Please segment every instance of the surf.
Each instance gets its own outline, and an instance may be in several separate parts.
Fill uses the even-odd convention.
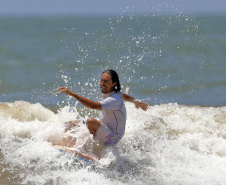
[[[98,183],[101,177],[101,182],[108,184],[123,183],[127,184],[138,183],[173,184],[179,182],[184,184],[201,183],[201,184],[220,183],[225,182],[226,147],[226,107],[208,107],[179,105],[174,103],[155,105],[150,106],[146,112],[136,109],[133,104],[126,103],[128,115],[125,134],[121,141],[115,146],[104,150],[101,154],[100,163],[97,168],[82,167],[71,158],[61,155],[60,151],[53,147],[52,139],[56,141],[65,134],[63,122],[73,120],[76,118],[84,118],[82,110],[77,107],[65,106],[54,112],[38,103],[34,104],[23,101],[17,101],[9,103],[0,103],[0,141],[1,145],[0,154],[1,161],[0,165],[2,169],[0,173],[1,177],[0,182],[9,183],[36,183],[43,184],[48,183],[52,184],[61,183],[65,184],[82,183],[86,183],[93,184]],[[75,137],[79,138],[78,147],[82,152],[93,150],[99,150],[98,146],[86,144],[92,141],[92,138],[84,126],[74,131]]]

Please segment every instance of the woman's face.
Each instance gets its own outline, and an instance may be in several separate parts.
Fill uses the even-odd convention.
[[[113,91],[114,86],[118,83],[117,82],[113,83],[111,79],[111,76],[107,73],[103,73],[101,76],[100,83],[101,93],[106,94],[107,94]]]

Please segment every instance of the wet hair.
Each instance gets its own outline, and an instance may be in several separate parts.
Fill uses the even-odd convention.
[[[111,69],[108,69],[106,70],[101,74],[105,73],[109,74],[111,77],[111,79],[113,83],[117,82],[118,83],[114,86],[113,91],[120,92],[121,88],[120,82],[119,79],[117,72]]]

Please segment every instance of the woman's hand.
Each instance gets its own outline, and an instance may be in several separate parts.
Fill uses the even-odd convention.
[[[148,105],[148,104],[144,102],[134,101],[135,106],[137,109],[140,108],[145,111],[147,110],[149,106]]]
[[[65,87],[60,87],[59,89],[58,87],[59,93],[64,93],[68,95],[72,96],[74,93],[67,88]]]

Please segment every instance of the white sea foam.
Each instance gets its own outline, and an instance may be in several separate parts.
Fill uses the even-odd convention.
[[[0,182],[6,184],[33,184],[140,184],[224,184],[226,180],[225,174],[226,170],[226,107],[198,107],[186,106],[175,104],[165,104],[152,106],[145,112],[141,110],[135,109],[134,105],[126,103],[128,114],[126,132],[123,138],[117,146],[102,149],[98,154],[102,157],[99,164],[94,167],[82,165],[70,157],[63,155],[56,149],[50,141],[56,141],[65,136],[63,122],[73,120],[77,118],[83,119],[75,107],[65,107],[54,113],[40,104],[32,104],[20,101],[11,103],[0,103],[0,138],[1,148],[0,153],[1,163]],[[72,134],[78,138],[78,143],[77,147],[81,150],[86,151],[92,149],[96,151],[102,147],[86,143],[91,143],[92,139],[87,129],[84,125],[80,125]]]

